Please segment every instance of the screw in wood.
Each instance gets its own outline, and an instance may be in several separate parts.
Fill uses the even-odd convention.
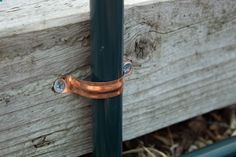
[[[57,93],[63,93],[65,89],[66,85],[65,80],[60,78],[61,79],[58,79],[54,82],[53,87],[53,91]]]
[[[123,73],[124,75],[128,75],[131,74],[133,67],[131,62],[129,61],[128,61],[124,63],[123,68]]]

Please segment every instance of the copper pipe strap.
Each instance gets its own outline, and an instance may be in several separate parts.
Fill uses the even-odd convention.
[[[63,79],[65,82],[65,88],[63,92],[64,93],[73,93],[92,99],[105,99],[117,96],[122,94],[124,81],[123,82],[123,77],[113,81],[103,82],[94,82],[82,80],[77,79],[72,76],[68,75],[68,76],[63,77]]]

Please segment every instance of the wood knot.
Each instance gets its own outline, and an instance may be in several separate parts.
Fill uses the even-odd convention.
[[[10,96],[8,95],[1,95],[0,98],[0,102],[5,102],[5,103],[7,106],[10,102]]]
[[[138,38],[135,42],[134,48],[134,52],[136,56],[137,59],[143,59],[147,58],[147,56],[151,54],[156,48],[156,47],[151,40],[152,39],[150,39],[146,37],[140,37],[142,38]]]
[[[155,32],[146,32],[145,33],[139,34],[127,44],[127,50],[125,54],[130,59],[135,63],[133,64],[137,63],[141,64],[148,61],[152,58],[153,54],[157,49],[158,45],[160,45],[160,39]]]
[[[48,136],[44,135],[39,137],[38,137],[32,140],[33,146],[36,148],[38,148],[50,145],[52,142],[47,140],[46,137]]]

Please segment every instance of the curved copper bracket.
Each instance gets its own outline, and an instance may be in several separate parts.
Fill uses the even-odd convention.
[[[71,93],[78,94],[78,95],[92,99],[105,99],[117,96],[121,94],[123,90],[123,83],[124,85],[123,77],[119,79],[113,81],[103,82],[94,82],[77,79],[70,75],[68,75],[56,80],[53,87],[54,91],[58,93]]]
[[[132,62],[128,61],[124,63],[123,68],[123,77],[113,81],[103,82],[94,82],[82,80],[76,78],[70,75],[65,76],[58,79],[54,82],[53,87],[54,92],[59,93],[72,93],[92,99],[105,99],[117,96],[122,94],[124,82],[123,78],[128,75],[131,74],[132,70]]]

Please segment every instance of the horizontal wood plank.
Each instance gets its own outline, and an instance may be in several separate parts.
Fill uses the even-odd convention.
[[[2,2],[0,2],[0,37],[9,36],[29,32],[42,30],[54,27],[63,26],[80,22],[88,20],[89,16],[89,0],[59,0],[61,1],[53,0],[29,0],[23,1],[19,0],[9,1],[5,0]],[[154,1],[144,0],[125,0],[124,2],[127,9],[132,7],[137,6],[148,4],[152,4]],[[172,1],[170,0],[154,0],[157,2]]]
[[[124,58],[132,60],[134,65],[134,72],[127,79],[124,92],[124,113],[123,120],[124,140],[128,140],[200,114],[232,104],[236,102],[236,5],[234,0],[199,0],[153,1],[138,0],[140,1],[126,1],[127,7],[125,11]],[[57,95],[50,90],[53,82],[59,75],[70,74],[85,79],[90,73],[89,63],[90,43],[88,12],[88,1],[72,1],[64,0],[57,3],[53,0],[47,1],[34,0],[22,3],[18,1],[5,3],[6,8],[0,8],[0,120],[0,156],[9,157],[29,156],[52,157],[68,156],[75,157],[91,151],[91,114],[90,101],[75,95]],[[36,16],[40,9],[48,9],[48,14],[38,14],[39,17],[48,18],[44,26],[30,21],[26,24],[23,19],[30,18],[23,13],[29,12],[39,4],[43,6],[33,10],[32,16]],[[14,19],[9,24],[10,17],[21,18],[26,27],[15,25]],[[61,18],[57,19],[52,10],[54,3],[56,12],[67,13]],[[23,9],[17,10],[10,13],[9,9],[15,5],[21,5]],[[66,1],[68,6],[72,5],[71,14],[68,9],[62,7]],[[84,8],[85,17],[80,13],[78,7]],[[43,20],[35,18],[38,22]]]

